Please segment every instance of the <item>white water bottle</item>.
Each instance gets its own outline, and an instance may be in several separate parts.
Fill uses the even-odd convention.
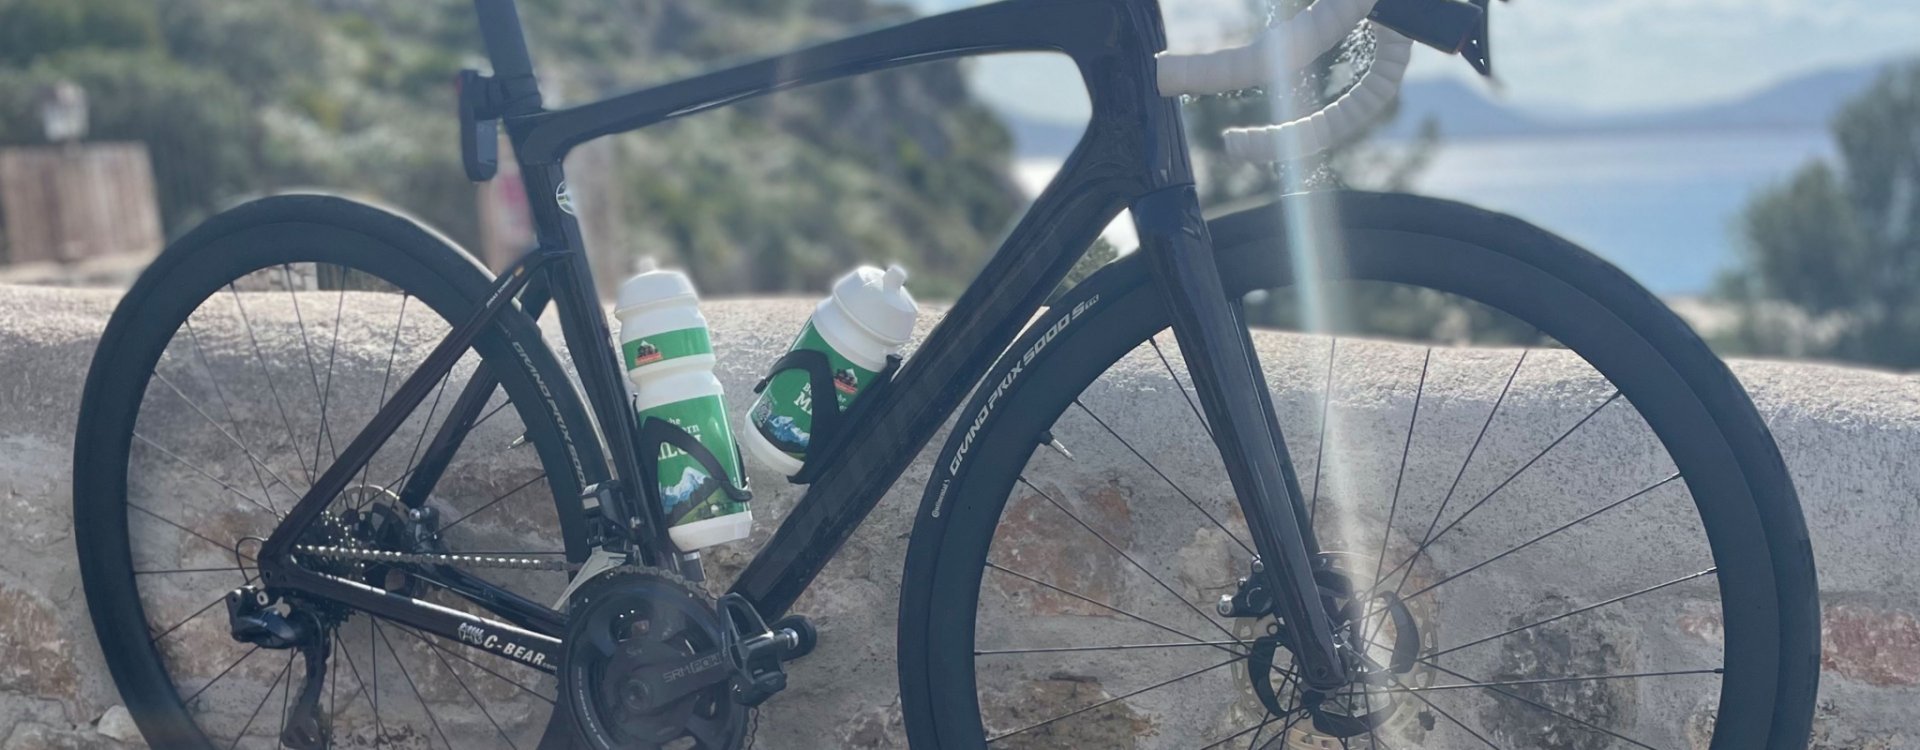
[[[635,388],[634,407],[642,424],[649,418],[660,418],[678,426],[708,449],[724,468],[723,476],[715,477],[683,450],[663,444],[657,461],[659,491],[672,541],[684,552],[748,537],[752,526],[748,504],[735,501],[723,490],[723,483],[744,486],[738,451],[726,417],[723,386],[713,373],[715,362],[707,326],[691,282],[683,273],[649,268],[621,285],[615,315],[619,319],[622,361]]]
[[[911,337],[918,307],[904,286],[908,272],[895,264],[886,270],[864,265],[836,281],[829,297],[821,301],[789,350],[808,349],[823,352],[832,371],[838,408],[843,413],[886,365],[888,355],[898,354]],[[801,470],[812,436],[812,400],[820,395],[812,393],[810,374],[802,369],[791,369],[773,374],[746,415],[740,439],[752,456],[790,477]]]

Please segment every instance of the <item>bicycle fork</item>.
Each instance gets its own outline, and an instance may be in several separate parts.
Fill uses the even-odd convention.
[[[1327,613],[1322,606],[1311,566],[1318,549],[1264,384],[1242,320],[1235,313],[1237,301],[1228,299],[1218,273],[1210,238],[1192,184],[1167,187],[1138,198],[1130,208],[1148,264],[1171,312],[1172,326],[1202,407],[1263,564],[1255,569],[1273,595],[1273,614],[1286,624],[1303,681],[1311,688],[1328,692],[1346,685],[1349,677]]]

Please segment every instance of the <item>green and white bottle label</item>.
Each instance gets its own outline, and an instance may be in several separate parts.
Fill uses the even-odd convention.
[[[625,342],[622,347],[623,365],[629,370],[680,357],[712,353],[712,347],[707,329],[698,327],[663,332],[642,337]]]
[[[736,446],[727,423],[723,402],[719,396],[704,396],[660,405],[639,413],[639,419],[660,418],[678,426],[703,444],[725,468],[727,473],[720,477],[709,476],[704,467],[683,451],[671,445],[662,445],[657,465],[660,496],[669,524],[675,526],[746,511],[748,506],[734,501],[720,490],[723,482],[738,485],[738,477],[732,476],[740,466]]]
[[[774,375],[748,415],[756,431],[777,449],[796,459],[804,459],[811,437],[813,400],[816,396],[811,389],[811,377],[805,370],[793,369]],[[832,368],[837,405],[843,412],[877,373],[854,363],[827,344],[810,319],[790,349],[809,349],[824,353]]]

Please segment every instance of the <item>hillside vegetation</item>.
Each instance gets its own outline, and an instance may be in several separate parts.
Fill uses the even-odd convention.
[[[477,235],[474,193],[458,166],[451,77],[461,67],[485,68],[469,0],[0,0],[0,144],[35,143],[43,138],[33,102],[40,88],[59,78],[79,82],[90,94],[94,140],[142,140],[150,146],[167,230],[176,234],[239,196],[294,186],[317,186],[374,196],[414,212],[470,246]],[[1020,202],[1007,171],[1011,141],[996,119],[968,94],[956,63],[937,63],[778,95],[618,138],[608,153],[618,178],[625,253],[656,255],[688,267],[707,292],[817,291],[855,262],[898,260],[915,269],[916,287],[932,297],[955,292],[990,251]],[[768,54],[909,15],[904,8],[872,0],[520,0],[550,106],[688,74],[724,61]]]

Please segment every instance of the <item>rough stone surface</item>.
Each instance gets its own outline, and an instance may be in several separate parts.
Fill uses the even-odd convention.
[[[1586,525],[1419,596],[1412,593],[1673,471],[1634,410],[1609,405],[1557,452],[1500,489],[1500,481],[1607,397],[1607,387],[1582,364],[1554,351],[1533,353],[1465,472],[1460,468],[1518,353],[1506,350],[1436,349],[1424,388],[1414,387],[1425,357],[1421,347],[1343,340],[1334,351],[1337,377],[1324,426],[1320,393],[1330,348],[1325,338],[1257,335],[1302,483],[1324,504],[1323,537],[1357,576],[1404,558],[1441,505],[1449,521],[1473,506],[1472,516],[1414,567],[1403,592],[1419,618],[1441,619],[1420,634],[1428,643],[1455,644],[1695,569],[1704,552],[1684,486],[1663,486]],[[1827,638],[1816,748],[1920,749],[1912,706],[1920,703],[1920,467],[1920,378],[1806,364],[1734,362],[1779,441],[1799,489],[1821,568]],[[1204,606],[1244,573],[1243,525],[1211,447],[1161,361],[1148,348],[1132,354],[1054,426],[1075,459],[1038,449],[992,549],[996,560],[1153,620],[1219,636],[1072,518],[1154,567],[1159,580]],[[69,464],[79,388],[115,293],[0,287],[0,504],[10,521],[0,527],[0,748],[123,748],[102,716],[122,702],[104,668],[75,565]],[[762,710],[758,748],[904,747],[893,659],[897,592],[907,536],[929,468],[925,459],[909,470],[797,607],[821,626],[822,650],[792,667],[792,687]],[[1723,635],[1711,583],[1696,581],[1594,618],[1572,618],[1517,639],[1465,649],[1443,663],[1462,676],[1511,678],[1699,663],[1717,656]],[[1135,690],[1206,663],[1198,647],[1093,665],[1052,654],[980,663],[996,684],[982,693],[990,724],[1001,729]],[[1037,746],[1186,748],[1255,717],[1241,668],[1206,675],[1220,702],[1170,696],[1118,702],[1015,741]],[[982,589],[979,647],[1166,640],[1171,636],[1083,601],[991,573]],[[1527,697],[1637,723],[1661,747],[1701,746],[1714,703],[1684,679],[1670,687],[1540,686]],[[533,707],[458,658],[390,628],[377,656],[423,666],[408,678],[435,707],[463,705],[462,679],[501,711],[451,715],[462,747],[493,747],[491,721],[522,732]],[[810,307],[805,299],[707,303],[722,378],[737,419],[762,368],[785,348]],[[192,527],[230,536],[272,517],[156,453],[136,453],[158,497],[177,498]],[[539,476],[531,451],[508,452],[513,426],[487,423],[474,440],[500,450],[456,465],[435,500],[462,514]],[[154,415],[153,432],[239,489],[265,487],[278,504],[292,497],[191,410]],[[338,355],[361,371],[340,392],[378,392],[378,364],[395,347],[413,362],[435,339],[432,327],[410,316],[401,336],[341,333]],[[753,467],[757,526],[753,540],[708,551],[715,588],[730,580],[800,495],[781,476]],[[1500,728],[1507,747],[1588,747],[1594,739],[1540,735],[1539,722],[1498,701],[1434,694],[1447,711]],[[528,545],[546,538],[552,511],[516,495],[517,511],[476,516],[460,528],[470,544]],[[168,653],[204,679],[237,656],[220,617],[201,617],[166,639]],[[140,542],[137,559],[182,567],[231,565],[231,555],[172,531]],[[232,420],[263,453],[312,454],[314,434],[279,428],[281,416],[263,408]],[[1407,710],[1396,718],[1397,746],[1468,747],[1444,720]],[[254,657],[229,681],[261,688],[302,672],[285,661]],[[187,398],[210,404],[218,395],[187,359],[164,371]],[[214,364],[249,361],[245,339],[217,335],[214,318],[201,331]],[[164,590],[148,603],[153,620],[185,618],[206,601]],[[263,300],[246,311],[255,326],[287,328],[293,307]],[[1091,420],[1095,413],[1188,494],[1185,499]],[[349,317],[392,318],[385,301],[348,298]],[[241,376],[224,393],[264,399],[262,383]],[[557,581],[531,574],[512,582],[549,597]],[[309,398],[287,405],[294,425],[314,425]],[[370,741],[381,729],[348,721],[341,734]],[[260,461],[298,487],[299,464]],[[234,732],[246,721],[246,708],[213,719]],[[370,636],[345,649],[366,670]],[[383,668],[382,688],[404,696],[408,686]],[[1234,531],[1229,534],[1193,511],[1189,498]],[[297,364],[299,345],[267,355]],[[1377,532],[1390,512],[1397,518],[1386,541]],[[1175,370],[1180,353],[1162,337]],[[1462,679],[1428,672],[1432,684]],[[320,304],[304,302],[309,326]]]
[[[96,729],[101,735],[120,742],[132,743],[141,742],[140,733],[129,712],[124,706],[116,705],[106,711],[96,725]]]

